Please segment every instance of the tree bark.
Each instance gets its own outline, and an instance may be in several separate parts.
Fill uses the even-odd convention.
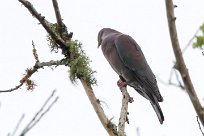
[[[194,107],[197,114],[198,115],[201,122],[204,127],[204,110],[200,103],[199,99],[198,98],[192,82],[187,68],[186,67],[182,54],[178,39],[177,33],[176,26],[175,22],[176,18],[174,15],[174,5],[172,1],[173,0],[166,0],[166,10],[168,22],[170,36],[174,53],[176,60],[176,68],[180,73],[181,76],[184,83],[185,88]]]

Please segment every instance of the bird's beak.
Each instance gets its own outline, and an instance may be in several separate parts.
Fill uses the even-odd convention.
[[[98,44],[97,48],[99,48],[101,44],[101,42],[98,42]]]

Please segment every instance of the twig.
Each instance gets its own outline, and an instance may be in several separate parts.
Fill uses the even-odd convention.
[[[24,77],[20,80],[20,84],[13,88],[6,90],[0,90],[0,93],[9,92],[10,92],[14,91],[18,89],[25,83],[27,79],[31,77],[34,73],[38,71],[38,69],[42,68],[46,66],[49,66],[47,67],[51,66],[56,65],[54,66],[64,65],[64,64],[63,62],[58,60],[56,61],[50,60],[52,61],[46,62],[36,62],[35,64],[31,69],[27,70],[27,71]]]
[[[53,98],[56,91],[57,90],[53,90],[52,94],[50,95],[40,109],[35,115],[32,119],[27,125],[21,133],[20,136],[23,136],[35,126],[41,119],[53,106],[57,101],[59,98],[58,96],[56,97],[48,107],[48,108],[44,110],[44,109],[50,100],[52,98]]]
[[[62,28],[64,25],[64,23],[62,21],[61,15],[57,1],[58,0],[52,0],[53,5],[56,17],[57,21],[58,27]],[[60,31],[59,31],[60,33],[62,32]]]
[[[203,132],[199,121],[199,117],[197,116],[196,115],[198,125],[201,132],[203,136],[204,136],[204,132]]]
[[[11,92],[16,90],[20,88],[23,84],[24,83],[20,83],[20,84],[13,88],[6,90],[0,90],[0,93],[9,92]]]
[[[174,68],[174,74],[175,72],[176,79],[178,83],[178,87],[179,87],[183,90],[185,90],[185,88],[182,84],[179,78],[179,76],[176,70]]]
[[[7,134],[10,136],[14,136],[19,127],[23,120],[25,116],[25,114],[22,114],[22,115],[17,124],[12,134],[10,135],[11,134]]]
[[[169,83],[167,83],[164,81],[160,79],[157,80],[160,81],[162,84],[167,85],[171,85],[181,88],[183,90],[185,90],[185,88],[181,83],[178,77],[178,75],[174,69],[175,67],[175,65],[174,65],[171,70],[170,76],[169,79]],[[184,53],[191,44],[194,39],[195,39],[197,35],[200,30],[200,26],[196,31],[192,37],[188,42],[184,48],[183,47],[182,53]],[[177,80],[179,84],[180,85],[171,82],[172,77],[173,73],[172,74],[173,71],[173,69],[176,75]]]
[[[183,90],[185,90],[185,87],[184,87],[179,79],[179,77],[177,73],[176,74],[177,71],[173,68],[172,67],[170,74],[168,82],[166,82],[161,79],[157,76],[157,80],[164,85],[169,86],[170,85],[181,88]],[[175,73],[178,84],[176,83],[174,83],[172,82],[173,72]]]
[[[120,136],[124,136],[125,134],[125,123],[127,122],[129,125],[128,114],[128,104],[129,102],[133,102],[133,99],[130,97],[128,92],[127,91],[126,87],[124,87],[120,88],[120,89],[122,93],[122,105],[120,115],[118,126],[118,135]],[[122,82],[122,80],[117,81],[120,82]]]
[[[186,90],[194,107],[199,118],[203,125],[204,125],[204,110],[201,105],[198,98],[193,85],[191,81],[191,79],[185,64],[180,47],[177,35],[176,25],[175,22],[176,18],[174,15],[174,5],[172,1],[173,0],[166,0],[166,10],[168,22],[170,35],[171,40],[174,53],[176,58],[177,68],[180,73]]]
[[[61,15],[58,4],[57,0],[52,0],[53,5],[54,9],[57,22],[57,25],[58,31],[61,37],[65,42],[66,44],[68,40],[69,41],[70,41],[72,37],[73,33],[68,34],[70,33],[68,33],[66,25],[63,23]],[[66,49],[69,50],[69,49],[70,48]],[[71,57],[70,55],[69,57]],[[63,51],[64,53],[64,50]]]
[[[140,130],[138,126],[136,129],[136,136],[140,136]]]
[[[30,12],[40,23],[50,35],[53,39],[55,39],[57,43],[62,47],[60,48],[66,48],[67,46],[67,45],[62,38],[53,31],[50,26],[51,23],[46,20],[44,16],[41,16],[41,14],[37,12],[33,6],[29,1],[25,0],[19,0],[19,2],[21,2]]]
[[[188,42],[184,48],[183,47],[182,53],[184,53],[189,46],[190,46],[192,42],[196,37],[199,31],[200,31],[200,26],[196,31],[192,37]]]
[[[52,0],[53,5],[54,9],[57,22],[58,28],[59,33],[60,33],[62,38],[64,39],[69,36],[66,35],[64,38],[63,34],[67,34],[68,34],[67,30],[65,30],[65,33],[64,32],[63,28],[64,30],[66,27],[63,22],[62,20],[60,11],[58,5],[57,0]],[[70,40],[69,38],[68,40]]]
[[[35,47],[34,41],[32,39],[33,51],[33,55],[36,61],[36,62],[40,62],[37,52],[37,51]]]

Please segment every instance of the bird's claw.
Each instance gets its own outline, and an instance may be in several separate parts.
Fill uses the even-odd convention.
[[[127,82],[124,82],[120,80],[117,82],[117,84],[120,89],[127,86]]]

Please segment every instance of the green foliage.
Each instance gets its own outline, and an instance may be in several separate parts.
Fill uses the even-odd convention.
[[[90,61],[88,57],[86,55],[84,51],[83,51],[81,46],[82,44],[76,40],[74,41],[72,41],[72,40],[68,42],[69,47],[70,45],[71,59],[69,63],[70,68],[69,73],[70,71],[70,79],[72,83],[76,83],[76,79],[79,78],[81,78],[86,81],[89,85],[93,85],[96,84],[97,81],[96,80],[93,76],[93,74],[97,71],[93,71],[90,67],[89,63]]]
[[[196,40],[193,44],[193,48],[202,48],[202,47],[204,44],[204,24],[202,24],[200,28],[200,29],[202,33],[200,36],[196,36]]]

